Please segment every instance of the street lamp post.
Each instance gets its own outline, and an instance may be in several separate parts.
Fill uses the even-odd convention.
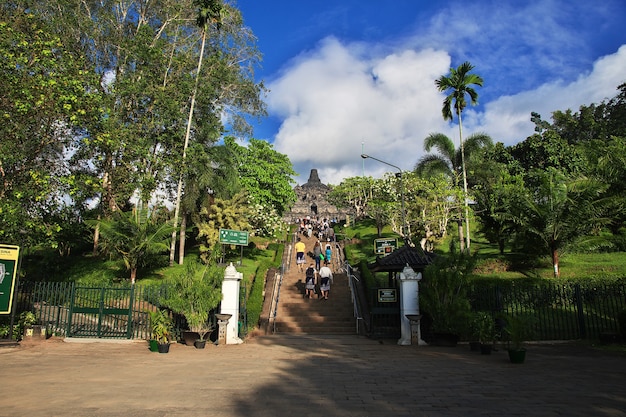
[[[372,159],[384,164],[392,167],[398,170],[398,174],[395,175],[400,179],[401,204],[402,220],[403,222],[402,231],[403,239],[408,246],[408,237],[407,239],[408,227],[406,218],[405,201],[404,189],[403,180],[403,171],[397,166],[377,158],[366,154],[362,153],[360,158],[367,159]]]

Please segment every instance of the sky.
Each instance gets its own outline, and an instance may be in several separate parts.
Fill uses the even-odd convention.
[[[484,78],[483,87],[474,87],[479,95],[478,106],[468,105],[462,115],[464,137],[473,133],[486,133],[496,142],[512,145],[524,140],[534,132],[529,113],[536,112],[549,121],[553,111],[573,110],[614,97],[626,79],[626,0],[476,0],[472,2],[429,0],[319,0],[315,1],[281,0],[238,0],[236,4],[255,36],[263,59],[254,76],[268,88],[265,99],[269,116],[253,124],[255,138],[268,140],[277,151],[288,156],[299,176],[295,178],[297,184],[306,183],[312,168],[317,169],[322,183],[338,185],[344,178],[363,175],[379,178],[386,172],[412,169],[425,153],[423,141],[431,133],[445,133],[459,146],[458,122],[443,121],[441,110],[446,93],[436,91],[435,80],[468,60],[475,67],[472,72]],[[387,163],[359,157],[363,152]]]

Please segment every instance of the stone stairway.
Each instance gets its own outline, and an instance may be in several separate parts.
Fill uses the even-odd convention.
[[[304,270],[300,272],[295,262],[295,253],[292,252],[292,257],[289,268],[285,273],[281,287],[275,326],[276,333],[299,334],[356,334],[356,326],[347,275],[339,272],[337,267],[333,267],[333,282],[328,300],[316,298],[308,299],[304,297],[305,290],[304,286],[305,276]],[[301,237],[306,246],[307,267],[312,260],[310,253],[317,238],[311,238]],[[336,257],[335,250],[332,254]]]

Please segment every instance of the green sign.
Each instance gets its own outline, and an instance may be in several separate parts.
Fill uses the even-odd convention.
[[[220,229],[219,234],[219,242],[223,244],[228,244],[248,246],[248,241],[249,233],[246,231],[240,231],[225,229]]]
[[[375,254],[380,255],[387,255],[393,252],[398,246],[396,238],[382,238],[378,239],[375,239],[374,244],[374,248]]]
[[[0,244],[0,314],[9,314],[11,311],[17,267],[19,252],[19,246],[5,245]]]

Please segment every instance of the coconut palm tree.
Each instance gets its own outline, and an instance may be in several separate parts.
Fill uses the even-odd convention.
[[[442,76],[435,81],[436,86],[440,92],[450,92],[443,102],[442,113],[444,120],[452,120],[455,114],[458,119],[462,170],[465,199],[466,244],[466,249],[470,250],[469,213],[467,187],[467,176],[465,164],[464,145],[462,131],[462,112],[467,104],[466,95],[470,96],[470,105],[477,105],[478,94],[471,85],[483,86],[483,80],[479,75],[469,73],[475,67],[468,62],[465,62],[457,68],[450,68],[450,76]]]
[[[439,153],[429,154],[422,157],[416,164],[414,169],[415,173],[421,176],[429,176],[435,174],[443,174],[452,179],[454,186],[459,185],[462,175],[462,164],[463,158],[460,148],[456,149],[452,140],[447,136],[441,133],[431,133],[424,139],[424,150],[429,153],[434,147]],[[464,153],[468,161],[483,148],[492,146],[493,141],[490,136],[484,133],[476,133],[469,136],[464,143]]]
[[[458,186],[463,175],[462,163],[463,157],[460,148],[456,149],[452,140],[447,136],[441,133],[431,133],[424,141],[424,150],[429,153],[434,147],[439,153],[425,155],[419,160],[414,169],[415,173],[421,176],[429,176],[442,174],[450,178],[454,186]],[[469,162],[483,147],[493,146],[491,137],[483,133],[477,133],[471,135],[466,139],[464,149]],[[459,233],[460,245],[461,251],[465,249],[462,226],[459,219]]]

